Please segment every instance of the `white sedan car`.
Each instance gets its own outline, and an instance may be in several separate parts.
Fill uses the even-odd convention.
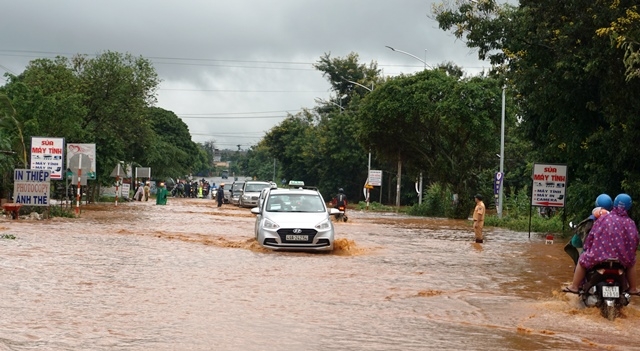
[[[333,250],[334,240],[334,226],[329,216],[337,214],[338,210],[334,208],[328,209],[320,193],[316,190],[299,188],[291,189],[280,189],[274,188],[267,191],[264,198],[259,207],[252,208],[251,212],[256,214],[255,235],[257,241],[263,247],[276,250],[296,250],[329,251]]]

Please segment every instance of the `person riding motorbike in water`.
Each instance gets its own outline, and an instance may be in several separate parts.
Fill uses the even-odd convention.
[[[598,195],[595,201],[595,207],[592,211],[591,215],[580,222],[576,227],[575,233],[569,242],[565,245],[564,250],[573,260],[575,265],[577,265],[580,254],[582,252],[583,244],[589,233],[592,228],[594,222],[602,215],[606,214],[612,210],[613,206],[613,201],[609,195],[603,193],[603,194]]]
[[[343,188],[339,188],[337,196],[334,199],[334,207],[337,208],[343,207],[346,208],[347,204],[347,197],[345,193],[344,195],[344,190]]]
[[[627,215],[632,205],[632,198],[627,194],[620,194],[614,199],[612,212],[597,219],[594,223],[584,243],[584,250],[579,259],[575,269],[572,283],[562,290],[566,292],[579,293],[587,272],[598,263],[614,258],[618,260],[625,268],[629,294],[638,295],[635,266],[636,262],[636,251],[639,243],[638,232],[635,222]]]

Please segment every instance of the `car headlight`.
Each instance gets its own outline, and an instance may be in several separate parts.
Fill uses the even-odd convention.
[[[318,230],[325,230],[330,229],[331,225],[329,220],[327,219],[324,220],[316,225],[315,228]]]
[[[250,198],[250,197],[246,195],[242,195],[242,199],[246,199],[245,200]]]
[[[279,228],[280,226],[276,223],[268,219],[264,219],[263,227],[266,229],[274,229],[274,230]]]

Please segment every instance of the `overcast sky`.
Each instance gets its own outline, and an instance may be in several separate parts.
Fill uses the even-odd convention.
[[[384,46],[390,46],[421,58],[433,66],[448,61],[455,62],[471,75],[489,67],[489,63],[478,61],[477,54],[449,33],[439,29],[431,14],[431,5],[439,0],[178,0],[21,0],[4,6],[0,21],[0,76],[7,71],[14,74],[21,74],[30,60],[41,57],[70,56],[81,53],[93,56],[108,50],[141,56],[151,60],[162,81],[159,89],[157,106],[172,111],[185,121],[195,142],[214,140],[220,149],[247,149],[259,141],[269,129],[281,122],[288,114],[316,106],[315,98],[331,99],[330,83],[312,66],[327,52],[333,57],[344,57],[352,52],[357,53],[361,63],[377,62],[386,77],[423,70],[423,63],[408,55],[392,51]],[[7,82],[0,78],[0,85]]]

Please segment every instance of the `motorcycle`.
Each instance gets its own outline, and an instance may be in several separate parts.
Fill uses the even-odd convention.
[[[611,321],[620,315],[621,308],[628,305],[630,301],[630,294],[626,292],[628,285],[626,278],[626,270],[617,259],[610,259],[606,261],[598,264],[587,272],[584,283],[579,293],[580,298],[587,307],[599,307],[601,315]]]
[[[340,205],[336,207],[340,212],[339,213],[335,215],[336,220],[339,221],[347,222],[348,221],[348,217],[346,215],[346,206],[342,205]]]

